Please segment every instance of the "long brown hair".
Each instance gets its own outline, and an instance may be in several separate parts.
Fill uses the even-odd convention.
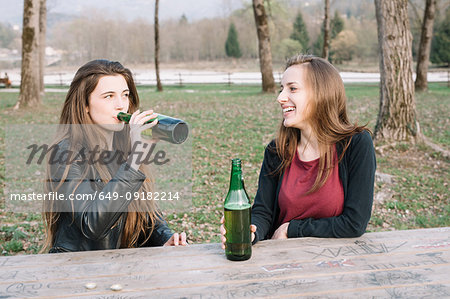
[[[106,146],[106,141],[94,126],[76,126],[94,124],[86,109],[89,105],[89,97],[96,87],[101,77],[122,75],[128,84],[130,105],[128,112],[133,113],[139,108],[139,98],[131,71],[119,63],[106,60],[93,60],[82,66],[77,72],[71,84],[64,103],[59,121],[60,125],[52,145],[60,143],[64,139],[70,140],[70,152],[76,152],[81,147],[91,151],[97,145]],[[134,247],[139,246],[138,241],[144,236],[144,242],[150,238],[154,225],[160,215],[154,201],[149,201],[134,200],[129,204],[120,247]],[[54,244],[59,218],[61,213],[55,205],[54,201],[45,201],[43,216],[46,228],[46,239],[42,251],[49,249]],[[121,155],[120,159],[127,160],[125,156],[131,149],[129,134],[129,127],[125,126],[123,130],[114,133],[113,142],[113,148]],[[98,173],[104,182],[111,180],[111,175],[105,163],[94,163],[91,167],[86,167],[77,186],[94,170]],[[50,167],[50,163],[47,163],[46,182],[44,186],[46,192],[57,191],[67,177],[70,165],[67,165],[57,187],[52,182]],[[152,188],[152,181],[147,165],[141,165],[140,169],[147,177],[141,187],[140,192],[150,192]],[[98,162],[98,153],[94,160]]]
[[[310,100],[307,109],[309,115],[308,119],[314,134],[318,141],[320,154],[319,161],[319,170],[315,181],[308,194],[315,192],[324,185],[330,174],[335,164],[333,160],[333,153],[334,145],[345,140],[342,153],[338,159],[341,160],[351,141],[351,136],[366,129],[365,126],[360,126],[350,123],[347,114],[345,89],[341,78],[336,68],[326,60],[315,56],[301,54],[289,58],[286,63],[285,70],[292,66],[301,65],[305,71],[305,84],[309,91]],[[285,127],[282,120],[276,140],[276,148],[282,162],[278,170],[279,173],[285,171],[290,165],[294,157],[301,138],[301,129],[290,127]]]

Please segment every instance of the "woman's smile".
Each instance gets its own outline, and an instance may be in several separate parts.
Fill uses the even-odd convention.
[[[290,112],[295,112],[296,109],[295,106],[282,106],[283,115],[286,117],[287,116],[290,114],[292,113]]]

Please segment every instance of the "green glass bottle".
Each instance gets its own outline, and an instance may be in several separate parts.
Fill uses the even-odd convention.
[[[152,136],[175,144],[180,144],[184,142],[187,138],[189,134],[189,128],[186,122],[183,121],[183,120],[160,114],[158,114],[157,118],[151,119],[145,123],[150,123],[157,119],[158,119],[158,123],[152,130]],[[118,112],[117,118],[121,121],[123,121],[128,124],[131,118],[131,114],[122,112]]]
[[[251,234],[250,230],[251,218],[251,205],[245,189],[242,174],[241,163],[241,159],[232,159],[232,166],[229,190],[224,203],[225,228],[226,230],[226,247],[225,251],[227,259],[234,261],[241,261],[249,259],[251,256]]]

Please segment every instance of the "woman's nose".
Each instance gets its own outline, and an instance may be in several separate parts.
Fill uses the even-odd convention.
[[[115,105],[116,109],[123,109],[124,105],[125,105],[125,101],[121,98],[123,97],[117,97],[115,101]]]
[[[277,99],[276,99],[279,104],[282,104],[287,102],[288,101],[288,97],[286,93],[282,91],[278,96]]]

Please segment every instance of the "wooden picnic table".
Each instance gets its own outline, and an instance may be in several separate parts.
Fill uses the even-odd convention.
[[[201,244],[184,247],[167,247],[127,249],[69,253],[0,257],[0,298],[21,297],[44,298],[211,298],[269,297],[274,298],[296,297],[359,298],[450,298],[450,227],[440,228],[368,233],[359,238],[343,239],[300,238],[296,239],[262,241],[254,246],[251,260],[240,262],[227,261],[219,244]],[[114,291],[109,288],[115,284],[121,284],[122,290]],[[90,290],[84,286],[89,283],[95,283],[96,287]]]

